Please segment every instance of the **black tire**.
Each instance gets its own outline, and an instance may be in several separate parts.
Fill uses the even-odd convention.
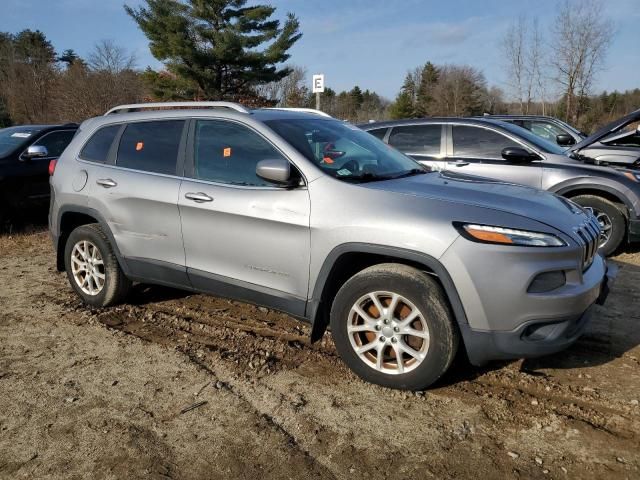
[[[64,259],[66,272],[71,286],[86,304],[96,307],[106,307],[122,302],[130,291],[132,284],[122,271],[108,238],[98,224],[88,224],[79,227],[72,231],[67,240],[65,247]],[[72,253],[75,245],[86,240],[97,247],[103,262],[103,268],[99,268],[104,276],[104,284],[99,292],[93,295],[84,292],[75,279],[72,269]]]
[[[599,248],[599,252],[604,256],[610,256],[620,248],[624,241],[626,233],[626,221],[624,216],[620,209],[612,202],[601,197],[590,195],[582,195],[571,198],[573,201],[582,206],[592,208],[597,217],[601,213],[605,215],[609,219],[611,226],[610,232],[607,239]]]
[[[332,305],[330,317],[331,330],[336,347],[342,359],[358,376],[367,381],[394,389],[421,390],[431,385],[446,372],[455,357],[459,342],[459,333],[445,294],[439,283],[431,276],[417,269],[402,264],[380,264],[366,269],[351,277],[339,290]],[[428,348],[422,361],[411,370],[405,373],[385,373],[371,366],[358,356],[353,346],[347,329],[350,322],[350,313],[353,306],[370,292],[388,292],[400,295],[417,307],[426,323],[430,337]],[[366,332],[379,340],[378,335],[384,337],[384,332]],[[392,362],[400,363],[391,349],[387,351],[394,356]],[[408,338],[400,333],[396,335],[403,339]]]

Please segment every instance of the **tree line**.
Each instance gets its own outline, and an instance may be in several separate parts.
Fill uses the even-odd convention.
[[[147,101],[196,100],[233,100],[252,107],[268,106],[315,107],[315,96],[310,92],[307,68],[290,64],[290,49],[302,36],[298,19],[290,12],[280,21],[273,6],[247,4],[247,0],[146,0],[140,7],[125,6],[126,12],[148,38],[151,54],[164,65],[158,70],[139,70],[135,55],[110,40],[99,41],[83,59],[71,48],[58,53],[43,32],[26,30],[16,33],[0,33],[0,126],[16,123],[55,123],[81,120],[100,114],[117,104]],[[339,92],[329,87],[321,96],[322,109],[333,116],[355,122],[427,116],[465,116],[489,113],[532,113],[558,116],[587,131],[640,106],[639,90],[592,95],[597,72],[603,68],[605,56],[614,31],[610,22],[603,14],[601,0],[565,0],[549,32],[543,32],[537,21],[520,18],[513,22],[503,38],[502,49],[508,81],[507,94],[497,86],[488,84],[483,71],[470,65],[424,63],[409,71],[396,97],[391,101],[375,92],[357,85]],[[543,39],[551,39],[553,48]]]

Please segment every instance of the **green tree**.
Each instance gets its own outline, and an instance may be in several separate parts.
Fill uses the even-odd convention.
[[[416,112],[418,116],[426,116],[431,114],[432,106],[434,99],[434,90],[438,82],[439,74],[437,67],[429,61],[424,66],[421,73],[420,83],[417,91]]]
[[[81,60],[78,54],[72,49],[65,49],[62,54],[57,57],[57,61],[66,64],[67,69],[74,63]]]
[[[246,6],[246,0],[145,0],[146,6],[135,8],[125,6],[126,11],[135,21],[150,41],[150,49],[155,58],[165,63],[166,69],[180,79],[187,80],[195,85],[203,99],[225,99],[252,94],[256,85],[277,81],[289,75],[290,69],[277,67],[291,57],[288,51],[301,36],[299,32],[299,22],[293,14],[288,14],[282,27],[279,20],[271,19],[276,8],[266,5]]]
[[[391,105],[389,110],[389,114],[392,119],[397,119],[410,118],[414,116],[414,108],[411,96],[409,93],[403,90],[397,95],[395,102]]]

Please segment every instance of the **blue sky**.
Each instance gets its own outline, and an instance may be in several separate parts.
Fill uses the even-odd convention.
[[[337,90],[348,89],[357,83],[362,89],[370,88],[389,98],[393,98],[402,84],[406,71],[429,60],[435,63],[465,63],[481,69],[490,83],[506,89],[506,79],[499,49],[500,40],[510,23],[520,15],[537,18],[543,30],[547,30],[557,10],[558,0],[322,0],[261,0],[277,7],[276,15],[281,18],[289,11],[295,13],[301,21],[302,38],[292,49],[291,63],[307,67],[308,74],[325,73],[327,85]],[[123,4],[138,5],[142,0],[2,0],[0,10],[0,31],[16,32],[24,28],[41,29],[60,52],[70,47],[85,56],[97,40],[110,39],[136,53],[140,68],[150,65],[157,69],[160,65],[150,54],[145,37],[124,11]],[[605,12],[615,23],[617,32],[606,62],[606,69],[598,77],[597,90],[622,90],[640,87],[640,0],[606,0]]]

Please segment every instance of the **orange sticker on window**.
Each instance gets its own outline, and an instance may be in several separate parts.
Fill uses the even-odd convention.
[[[334,162],[334,160],[327,156],[323,158],[323,162],[329,164],[333,164]]]
[[[230,157],[232,151],[230,147],[228,147],[223,149],[223,156],[226,157]]]
[[[140,151],[143,150],[144,146],[144,142],[137,142],[136,147],[135,146],[136,151]]]

